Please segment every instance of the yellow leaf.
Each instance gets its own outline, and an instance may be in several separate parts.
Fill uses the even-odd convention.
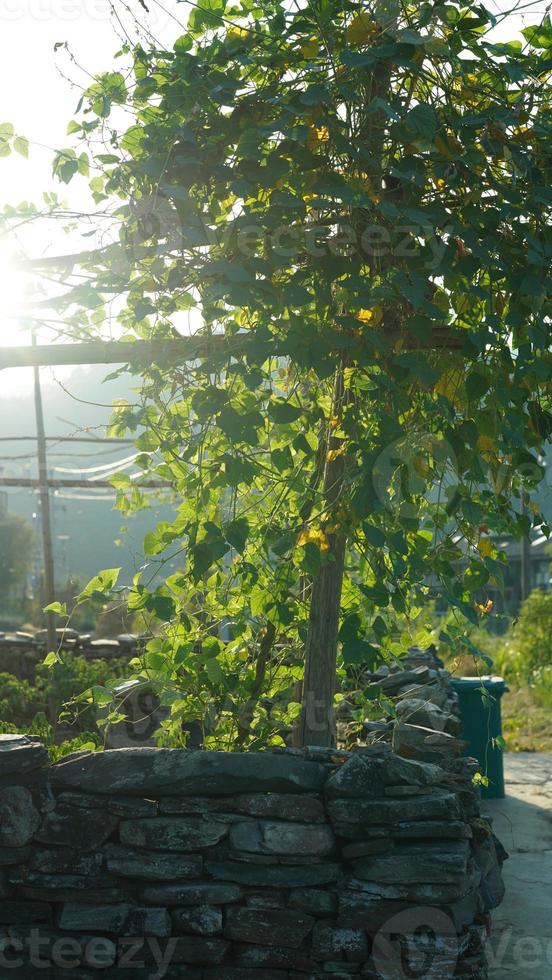
[[[353,18],[347,28],[346,35],[348,42],[353,45],[360,45],[365,44],[372,39],[377,30],[376,24],[367,11],[361,11]]]
[[[319,144],[329,141],[329,129],[325,126],[318,127],[311,125],[308,129],[308,133],[306,142],[307,147],[312,150],[316,149]]]
[[[480,435],[477,440],[476,444],[478,449],[482,452],[491,452],[494,448],[494,442],[492,438],[488,436],[484,435]]]
[[[326,457],[327,461],[331,462],[340,456],[344,454],[344,448],[342,445],[341,447],[334,449],[328,451]]]
[[[113,409],[115,413],[119,413],[123,412],[128,408],[130,403],[125,399],[118,399],[113,401]]]
[[[381,322],[383,314],[381,307],[376,306],[371,309],[360,309],[356,314],[356,319],[371,326],[376,326]]]
[[[488,599],[484,604],[480,603],[475,603],[475,607],[476,611],[482,615],[486,615],[490,614],[493,610],[494,604],[492,600]]]
[[[300,533],[297,542],[299,546],[303,546],[309,543],[315,544],[321,551],[327,551],[330,547],[330,543],[324,531],[320,529],[308,528]]]
[[[317,56],[319,48],[319,44],[318,40],[315,36],[311,36],[302,44],[300,49],[302,54],[306,58],[313,58]]]
[[[251,38],[251,34],[250,30],[240,26],[231,26],[227,31],[227,38],[230,40],[248,40]]]
[[[462,400],[458,398],[462,377],[462,371],[456,368],[446,370],[436,383],[435,388],[436,393],[445,397],[453,404],[459,408]]]
[[[481,538],[477,546],[479,552],[482,557],[490,557],[494,552],[494,546],[490,538]]]

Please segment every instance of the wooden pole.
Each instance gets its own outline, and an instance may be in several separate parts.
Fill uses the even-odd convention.
[[[531,541],[530,536],[524,534],[521,540],[521,598],[522,602],[526,600],[531,592]],[[527,494],[523,490],[521,500],[521,511],[523,515],[527,515]]]
[[[333,531],[327,535],[329,545],[328,558],[313,577],[307,638],[305,648],[305,670],[302,695],[302,709],[295,741],[299,745],[334,746],[336,739],[333,705],[335,692],[338,634],[346,548],[345,532]],[[335,374],[331,416],[328,425],[323,491],[323,501],[335,521],[335,508],[343,490],[345,464],[343,439],[332,434],[332,419],[341,419],[345,396],[343,364]]]
[[[33,369],[34,375],[34,392],[38,462],[38,483],[41,517],[41,528],[43,552],[44,595],[47,606],[55,601],[55,574],[52,535],[52,530],[48,475],[47,452],[40,378],[40,367],[36,364]],[[54,613],[48,612],[46,618],[48,645],[48,652],[56,651],[57,646],[57,639]],[[36,339],[33,332],[32,342],[36,347]]]

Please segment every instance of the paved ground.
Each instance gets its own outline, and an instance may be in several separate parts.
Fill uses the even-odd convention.
[[[493,818],[495,831],[511,856],[504,866],[506,889],[505,901],[493,914],[493,933],[489,946],[490,980],[552,980],[552,754],[525,752],[505,755],[506,800],[485,801],[482,810]]]

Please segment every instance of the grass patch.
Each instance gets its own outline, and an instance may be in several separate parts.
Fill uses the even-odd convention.
[[[552,728],[550,707],[542,703],[538,691],[526,684],[517,687],[510,684],[510,693],[505,695],[502,700],[503,735],[506,742],[507,749],[512,752],[527,751],[552,752]]]

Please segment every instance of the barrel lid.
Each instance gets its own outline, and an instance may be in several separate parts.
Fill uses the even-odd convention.
[[[509,689],[504,678],[494,675],[486,675],[479,677],[451,677],[451,683],[455,689],[474,690],[479,690],[482,686],[486,689],[496,694],[506,693]]]

